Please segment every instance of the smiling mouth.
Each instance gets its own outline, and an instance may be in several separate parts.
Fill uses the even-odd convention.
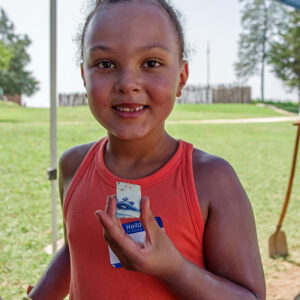
[[[140,105],[140,106],[131,107],[129,106],[114,106],[113,108],[116,110],[120,112],[138,112],[143,110],[147,108],[147,106]]]

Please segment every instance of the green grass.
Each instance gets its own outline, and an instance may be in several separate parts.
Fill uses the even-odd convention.
[[[50,184],[47,178],[46,171],[50,164],[49,135],[49,109],[40,109],[22,108],[0,102],[0,179],[0,295],[4,300],[19,299],[25,294],[25,287],[36,282],[51,259],[42,249],[51,242]],[[266,272],[272,272],[280,261],[269,259],[267,243],[269,237],[275,229],[284,197],[289,175],[295,135],[295,128],[289,123],[272,123],[270,124],[238,124],[200,125],[168,124],[167,129],[172,136],[192,142],[196,147],[225,158],[233,165],[251,200],[256,218],[260,247]],[[93,121],[87,107],[77,108],[58,108],[58,155],[73,145],[97,140],[105,135],[105,130]],[[173,120],[192,119],[246,118],[275,116],[274,112],[266,108],[258,108],[253,105],[185,105],[177,105],[171,117]],[[289,261],[300,264],[299,250],[300,246],[300,160],[298,160],[291,202],[283,228],[287,235],[290,253]],[[59,237],[63,237],[61,208],[58,200]]]
[[[266,101],[262,101],[256,100],[251,102],[254,104],[255,104],[259,103],[271,105],[277,107],[277,108],[285,110],[292,113],[298,114],[299,107],[298,103],[292,102],[284,102]]]
[[[187,140],[192,142],[195,146],[206,151],[222,157],[226,159],[233,165],[251,201],[254,211],[256,219],[261,252],[267,273],[274,262],[268,258],[268,248],[267,244],[268,238],[275,230],[286,191],[289,175],[294,145],[295,133],[295,128],[289,123],[272,123],[270,124],[246,124],[234,125],[230,124],[216,125],[196,125],[168,126],[169,133],[177,137],[183,137]],[[290,259],[300,263],[299,249],[300,245],[300,196],[300,162],[298,160],[290,206],[288,212],[283,229],[287,234],[290,253]]]
[[[175,108],[172,113],[169,119],[172,120],[199,120],[222,119],[233,119],[246,118],[275,117],[281,115],[265,107],[259,107],[253,104],[213,104],[209,105],[193,104],[176,104]]]
[[[259,107],[254,104],[220,104],[208,105],[186,104],[176,104],[174,109],[169,118],[169,120],[198,120],[221,119],[232,119],[247,118],[280,116],[280,114],[268,108],[263,107]],[[26,108],[26,113],[24,113],[24,108],[17,105],[0,101],[0,123],[41,123],[49,122],[49,109],[31,108]],[[95,123],[94,119],[86,105],[81,107],[59,107],[57,111],[57,120],[64,124],[77,122],[86,123]]]

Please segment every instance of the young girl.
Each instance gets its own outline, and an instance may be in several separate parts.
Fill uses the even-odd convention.
[[[33,299],[62,299],[69,293],[70,299],[81,300],[114,299],[177,299],[232,300],[265,299],[265,287],[252,210],[246,195],[234,171],[226,161],[194,148],[191,144],[173,138],[164,130],[165,120],[173,109],[175,98],[180,96],[188,78],[188,65],[185,59],[185,45],[180,23],[173,8],[164,0],[98,0],[92,12],[88,17],[82,33],[82,60],[81,71],[89,102],[89,106],[95,118],[107,131],[107,137],[95,143],[77,146],[64,153],[60,161],[60,187],[66,232],[66,243],[53,260],[44,275],[29,295]],[[116,181],[140,185],[142,190],[141,211],[141,221],[146,232],[144,243],[135,243],[124,231],[115,216],[116,206]],[[116,270],[111,264],[108,246],[113,250],[124,267]],[[164,229],[159,226],[154,217],[161,217]]]

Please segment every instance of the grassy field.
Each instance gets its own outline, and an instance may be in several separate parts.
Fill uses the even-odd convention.
[[[263,104],[270,105],[277,107],[277,108],[285,110],[292,113],[298,114],[299,108],[299,104],[295,102],[281,102],[267,101],[263,101],[255,100],[251,102],[254,104],[259,103]]]
[[[26,286],[35,283],[51,259],[42,249],[51,242],[50,219],[50,184],[45,173],[50,164],[49,127],[49,109],[20,108],[14,105],[8,105],[0,102],[0,201],[0,295],[4,300],[19,299],[24,295]],[[233,165],[250,198],[254,210],[263,262],[267,274],[276,270],[281,261],[268,259],[268,238],[275,230],[285,193],[289,175],[295,135],[295,127],[288,123],[248,124],[189,125],[168,124],[167,129],[171,135],[191,142],[197,147],[225,158]],[[105,135],[105,131],[94,121],[86,107],[77,108],[58,108],[58,155],[73,145],[96,140]],[[177,105],[170,119],[175,120],[194,119],[192,120],[266,117],[279,115],[271,110],[250,105]],[[300,243],[300,160],[298,160],[291,202],[284,225],[284,230],[287,235],[290,254],[288,261],[292,264],[300,264],[300,257],[299,253]],[[63,235],[60,205],[58,201],[59,237]]]
[[[259,107],[255,105],[233,104],[229,105],[225,104],[203,105],[185,104],[187,105],[177,104],[168,120],[197,120],[220,119],[254,118],[255,117],[275,117],[281,115],[267,108]],[[40,122],[44,123],[49,121],[49,109],[31,108],[26,108],[26,113],[24,113],[24,108],[20,108],[19,106],[13,104],[7,105],[8,104],[0,100],[0,123],[35,123]],[[87,106],[83,107],[62,107],[58,109],[57,116],[58,121],[65,124],[69,122],[94,123],[94,119]]]

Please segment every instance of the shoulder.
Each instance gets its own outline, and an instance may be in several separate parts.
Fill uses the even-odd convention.
[[[199,202],[205,222],[212,209],[222,211],[222,206],[226,206],[230,200],[231,202],[238,201],[245,201],[247,198],[239,180],[232,166],[224,159],[210,154],[195,148],[194,148],[192,157],[193,169],[195,185]],[[229,197],[231,193],[235,193],[236,197]]]
[[[60,167],[64,170],[65,169],[77,169],[88,152],[95,143],[96,142],[92,142],[92,143],[78,145],[71,148],[67,150],[61,155],[59,163]]]
[[[193,153],[193,169],[196,187],[201,187],[201,189],[205,188],[207,195],[209,195],[212,201],[217,197],[215,196],[221,196],[221,194],[228,190],[232,190],[234,187],[241,188],[241,184],[239,180],[235,171],[228,161],[220,157],[212,155],[198,149],[194,148]]]
[[[203,151],[196,148],[194,148],[193,151],[193,168],[196,174],[194,175],[201,175],[205,172],[206,175],[210,176],[217,177],[216,179],[220,179],[224,178],[224,175],[236,176],[235,173],[234,169],[232,167],[229,162],[222,158],[208,153]]]
[[[59,165],[59,182],[61,193],[61,197],[62,195],[63,197],[64,191],[66,191],[68,186],[72,180],[77,170],[81,164],[85,157],[88,152],[95,143],[96,142],[91,142],[93,143],[84,144],[75,146],[65,151],[60,158]]]
[[[65,177],[69,177],[68,175],[76,174],[75,173],[86,155],[91,148],[95,143],[95,142],[91,143],[85,144],[75,146],[65,151],[60,158],[59,164],[60,168],[61,175]]]

